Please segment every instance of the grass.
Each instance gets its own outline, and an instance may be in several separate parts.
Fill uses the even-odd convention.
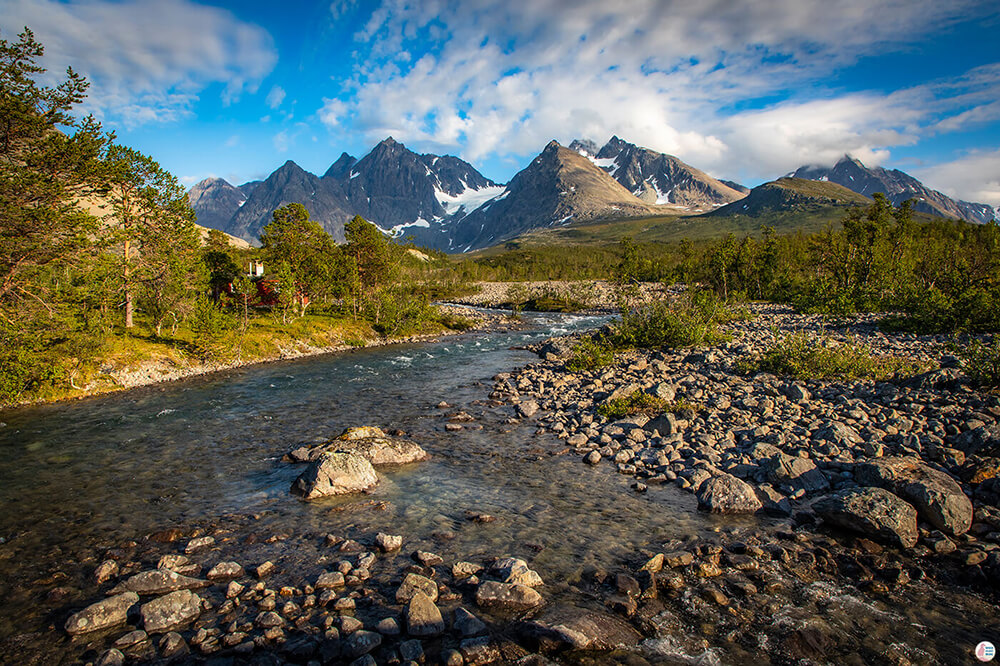
[[[611,365],[614,361],[614,350],[605,343],[590,336],[586,336],[573,348],[573,352],[570,358],[566,363],[566,367],[571,371],[576,372],[597,370]]]
[[[626,396],[608,401],[598,407],[598,414],[611,420],[619,419],[640,414],[645,414],[652,416],[667,412],[676,413],[682,412],[695,413],[700,410],[701,406],[681,398],[674,401],[667,401],[642,391],[636,391]]]
[[[966,375],[977,385],[989,388],[1000,388],[1000,336],[994,336],[990,344],[975,339],[970,345],[959,351],[959,355],[962,360],[962,368]]]
[[[794,333],[780,338],[760,356],[741,359],[737,366],[745,373],[766,372],[802,380],[817,379],[843,379],[848,380],[867,379],[884,380],[917,374],[923,369],[907,359],[874,354],[868,347],[852,342],[842,343],[829,338],[813,338],[803,333]]]

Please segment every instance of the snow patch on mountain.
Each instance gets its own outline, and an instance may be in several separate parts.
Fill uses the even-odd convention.
[[[467,186],[464,181],[461,181],[464,188],[462,192],[452,195],[435,187],[435,197],[444,209],[447,215],[451,216],[463,208],[467,213],[476,209],[506,192],[505,187],[501,185],[484,187],[479,189],[475,189]]]

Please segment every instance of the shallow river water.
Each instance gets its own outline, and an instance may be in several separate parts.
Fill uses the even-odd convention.
[[[256,366],[108,396],[0,413],[0,629],[0,641],[45,646],[64,615],[45,602],[44,590],[58,585],[86,588],[86,576],[106,548],[168,528],[197,524],[226,515],[255,516],[254,529],[262,533],[303,534],[388,532],[406,537],[405,551],[425,548],[452,560],[511,555],[526,557],[545,579],[547,600],[570,594],[588,565],[611,567],[651,543],[682,541],[756,519],[723,519],[697,513],[694,497],[670,485],[639,495],[629,489],[630,478],[616,475],[610,466],[586,467],[574,456],[552,455],[565,447],[552,434],[538,434],[531,423],[505,424],[512,411],[475,404],[490,395],[493,375],[535,360],[534,354],[511,347],[602,323],[596,318],[528,315],[526,329],[506,332],[473,333],[429,343],[373,349]],[[370,424],[405,431],[432,455],[430,461],[380,473],[381,483],[371,495],[306,503],[289,494],[289,485],[303,468],[279,461],[282,454],[299,443],[336,437],[345,427]],[[446,432],[442,400],[478,419],[460,432]],[[484,526],[467,520],[466,511],[492,514],[497,520]],[[65,644],[51,653],[53,664],[69,659]],[[281,558],[280,541],[258,555]]]

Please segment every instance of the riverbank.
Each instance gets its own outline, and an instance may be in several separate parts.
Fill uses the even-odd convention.
[[[668,484],[695,495],[699,510],[736,521],[752,515],[773,527],[745,523],[714,542],[678,550],[679,543],[652,542],[634,556],[630,576],[594,581],[611,606],[651,639],[676,635],[676,626],[701,626],[702,637],[685,644],[728,656],[764,651],[775,664],[798,659],[842,662],[851,655],[868,663],[953,663],[969,658],[975,645],[1000,627],[995,605],[1000,587],[1000,395],[972,388],[940,336],[893,335],[882,332],[868,316],[835,323],[770,305],[756,305],[750,320],[727,324],[733,342],[696,350],[638,350],[619,353],[611,367],[574,373],[565,366],[577,337],[549,341],[534,347],[544,360],[516,372],[499,374],[491,397],[564,442],[582,466],[610,466],[617,474],[632,478],[631,491],[646,494]],[[803,333],[870,348],[875,355],[901,359],[929,371],[889,381],[806,381],[740,371],[746,359],[759,358],[783,335]],[[955,594],[985,612],[956,627],[954,635],[921,636],[906,625],[932,623],[928,598]],[[601,408],[640,392],[669,408],[615,419],[603,417]],[[846,616],[821,613],[846,586],[864,600]],[[665,584],[676,593],[652,603]],[[668,570],[665,580],[649,573]]]
[[[503,282],[479,282],[475,284],[479,291],[471,295],[450,299],[454,303],[487,308],[506,308],[536,299],[562,300],[579,304],[581,313],[594,314],[617,314],[619,306],[620,287],[609,281],[594,280],[584,281],[548,281]],[[634,306],[645,304],[680,293],[684,287],[664,285],[660,283],[639,283],[634,286],[634,293],[629,295],[629,301]]]
[[[368,327],[318,327],[311,335],[298,338],[292,337],[253,349],[249,347],[239,356],[213,360],[204,360],[173,345],[144,342],[139,350],[129,349],[123,353],[111,354],[81,387],[73,377],[68,385],[43,397],[2,406],[6,409],[91,397],[261,364],[354,350],[434,340],[441,337],[460,334],[472,330],[479,331],[500,330],[518,324],[502,312],[486,312],[465,307],[443,304],[437,306],[446,317],[462,323],[456,329],[433,323],[434,331],[398,337],[380,337]],[[324,344],[319,340],[333,340],[333,344]]]

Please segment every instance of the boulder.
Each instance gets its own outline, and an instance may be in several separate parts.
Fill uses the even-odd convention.
[[[641,641],[642,637],[630,624],[617,616],[606,613],[567,606],[560,606],[546,611],[536,619],[522,624],[519,628],[519,634],[531,641],[538,643],[540,650],[547,652],[564,649],[597,650],[601,651],[632,648]]]
[[[437,636],[444,632],[445,624],[441,613],[435,603],[423,592],[417,591],[410,600],[404,612],[408,634],[412,636]]]
[[[670,412],[666,412],[652,419],[645,424],[644,429],[648,432],[658,431],[660,435],[665,436],[676,434],[681,430],[677,419],[674,414]]]
[[[400,586],[397,590],[395,595],[397,603],[407,603],[418,593],[423,593],[432,601],[436,601],[438,597],[438,588],[436,583],[428,578],[414,573],[408,573]]]
[[[1000,455],[1000,422],[990,425],[982,425],[962,433],[956,440],[957,447],[969,456],[973,455],[996,456]]]
[[[367,654],[382,644],[382,636],[376,632],[363,630],[359,630],[352,633],[345,643],[345,650],[348,656],[353,657],[359,657]]]
[[[855,468],[855,479],[862,485],[884,488],[905,499],[915,506],[921,517],[936,528],[953,535],[966,533],[972,524],[973,506],[959,484],[947,474],[924,464],[915,457],[889,457],[858,464]]]
[[[243,568],[238,562],[220,562],[214,566],[206,575],[209,580],[216,581],[226,581],[231,579],[243,577],[245,573]]]
[[[306,499],[313,499],[328,496],[367,491],[377,484],[378,478],[370,462],[363,457],[352,453],[332,452],[334,453],[324,453],[307,468],[292,484],[291,492],[300,495]]]
[[[487,581],[480,584],[476,591],[475,596],[476,603],[481,607],[516,611],[529,609],[541,605],[544,601],[541,595],[533,589],[523,585],[503,583],[492,581]]]
[[[524,418],[530,418],[536,414],[539,408],[538,402],[533,401],[525,401],[517,405],[517,413]]]
[[[524,585],[530,587],[535,587],[543,584],[542,579],[538,573],[530,569],[524,560],[516,558],[503,558],[495,562],[490,568],[490,573],[499,578],[502,582],[507,583]]]
[[[454,618],[453,625],[454,629],[464,637],[476,636],[485,632],[487,628],[485,624],[471,612],[459,606],[454,612]]]
[[[828,489],[830,485],[826,477],[811,459],[788,455],[780,452],[769,459],[764,466],[767,472],[768,480],[773,484],[780,486],[789,486],[795,489],[802,489],[808,492],[815,492]]]
[[[905,548],[912,548],[918,540],[917,512],[911,505],[885,489],[872,487],[866,488],[858,487],[840,491],[822,498],[812,505],[813,510],[828,523]]]
[[[763,507],[756,495],[752,486],[733,476],[725,474],[706,479],[697,489],[698,506],[699,510],[722,514],[737,514],[754,513]]]
[[[374,466],[404,464],[426,460],[430,455],[421,447],[410,440],[387,436],[381,429],[371,426],[349,428],[335,439],[306,448],[300,447],[286,454],[285,458],[292,462],[314,462],[327,453],[352,453],[364,458]]]
[[[67,632],[71,635],[76,635],[114,627],[125,623],[129,609],[139,601],[139,596],[134,592],[124,592],[95,603],[70,616],[64,625]]]
[[[198,618],[201,612],[202,599],[197,595],[189,590],[178,590],[141,605],[141,613],[144,629],[149,633],[157,633],[175,630],[189,623]]]
[[[132,576],[112,589],[111,594],[117,594],[130,591],[143,595],[158,595],[184,589],[197,589],[209,586],[210,582],[205,580],[187,577],[167,569],[156,569],[139,573]]]
[[[815,433],[814,438],[821,441],[828,441],[836,445],[841,448],[848,448],[854,444],[862,443],[863,439],[857,431],[850,426],[840,422],[829,422]]]

